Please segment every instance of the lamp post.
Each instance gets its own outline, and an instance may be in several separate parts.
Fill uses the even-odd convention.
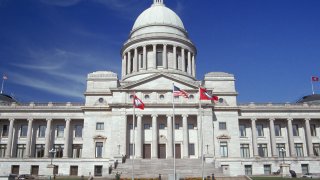
[[[49,165],[52,165],[53,158],[55,153],[56,153],[56,150],[52,148],[49,152],[51,155],[51,164]]]
[[[282,161],[284,165],[284,158],[286,150],[283,148],[281,148],[280,151],[282,154]]]

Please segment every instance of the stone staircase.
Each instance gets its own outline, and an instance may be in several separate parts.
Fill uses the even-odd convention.
[[[168,179],[169,175],[173,173],[173,159],[134,159],[134,176],[137,178],[158,178],[160,173],[163,179]],[[176,172],[177,176],[181,178],[188,177],[202,177],[202,170],[201,159],[176,159]],[[117,172],[121,173],[121,177],[126,178],[132,178],[132,160],[127,158],[126,162],[121,164],[119,163],[116,169],[113,169],[113,174]],[[204,176],[210,176],[214,173],[218,178],[223,176],[221,168],[215,168],[213,164],[209,163],[204,163]]]

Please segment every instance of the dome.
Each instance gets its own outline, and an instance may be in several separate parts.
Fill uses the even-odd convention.
[[[314,94],[306,96],[305,96],[301,98],[301,99],[297,101],[297,103],[301,103],[316,104],[320,104],[320,94]]]
[[[0,94],[0,104],[11,104],[12,102],[16,102],[16,100],[10,96],[5,94]]]
[[[155,1],[153,5],[149,8],[142,12],[136,20],[133,26],[132,31],[134,31],[140,28],[152,25],[162,25],[171,26],[179,29],[184,30],[184,26],[183,23],[178,15],[170,9],[165,6],[162,1]]]

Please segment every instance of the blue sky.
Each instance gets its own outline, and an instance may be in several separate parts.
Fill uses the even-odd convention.
[[[180,16],[192,40],[198,48],[197,63],[197,79],[203,79],[204,74],[213,71],[221,71],[234,74],[236,78],[236,88],[239,94],[238,102],[293,102],[303,96],[311,93],[311,84],[310,80],[312,75],[320,76],[320,0],[314,0],[164,0],[165,4]],[[0,0],[0,73],[8,75],[8,79],[5,83],[5,93],[14,95],[17,100],[24,102],[68,102],[84,102],[83,94],[85,90],[86,77],[88,73],[100,70],[108,70],[116,72],[120,76],[121,64],[120,49],[127,38],[137,16],[152,4],[152,0]],[[320,83],[315,84],[316,92],[320,93]]]

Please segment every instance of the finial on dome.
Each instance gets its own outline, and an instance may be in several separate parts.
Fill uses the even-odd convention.
[[[159,4],[164,4],[163,1],[164,0],[154,0],[154,4],[153,2],[154,5]]]

